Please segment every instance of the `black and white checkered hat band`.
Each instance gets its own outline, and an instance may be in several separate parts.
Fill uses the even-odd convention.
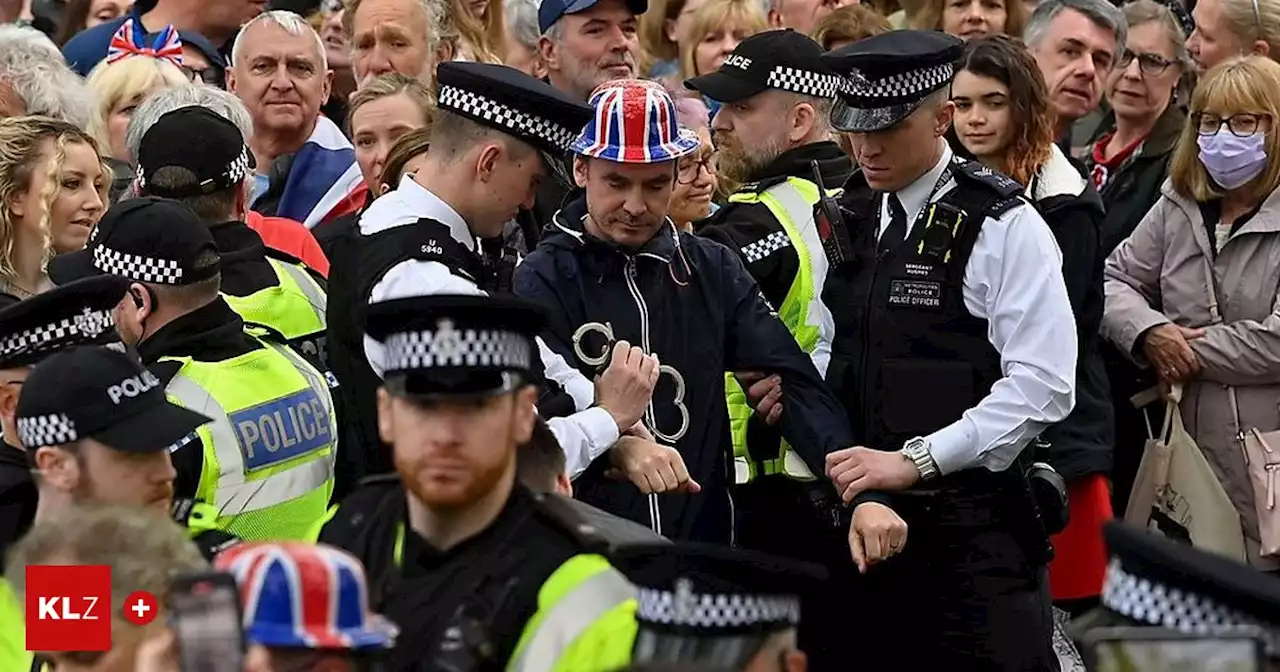
[[[862,107],[872,107],[885,106],[914,99],[934,91],[951,81],[954,73],[953,65],[949,63],[905,72],[874,80],[867,79],[858,69],[853,71],[841,80],[840,91],[846,98]]]
[[[104,273],[115,275],[139,282],[174,285],[179,284],[185,272],[177,261],[147,257],[117,251],[103,245],[97,245],[92,247],[94,266]]]
[[[732,629],[779,623],[799,624],[801,604],[797,598],[781,596],[698,594],[679,595],[670,591],[638,588],[637,620],[665,626],[710,629]]]
[[[1277,627],[1263,623],[1233,608],[1223,605],[1211,597],[1164,585],[1132,574],[1124,570],[1119,560],[1113,559],[1107,568],[1101,601],[1106,608],[1132,620],[1190,634],[1205,634],[1223,628],[1245,626],[1258,626],[1267,634],[1267,649],[1272,653],[1280,652],[1280,639]]]
[[[250,168],[250,155],[246,146],[237,158],[230,163],[220,176],[202,181],[199,185],[192,185],[205,193],[218,189],[223,189],[240,184],[249,174]],[[139,165],[136,169],[136,177],[139,189],[145,191],[148,187],[143,167]],[[204,189],[209,184],[213,185],[214,189]],[[184,187],[184,191],[191,187]]]
[[[28,449],[65,444],[77,441],[78,437],[74,423],[66,416],[62,414],[53,414],[31,417],[23,417],[17,418],[17,426],[19,437],[24,447]]]
[[[820,98],[833,98],[840,86],[842,78],[832,74],[819,73],[783,66],[776,66],[769,74],[767,81],[768,87]]]
[[[456,367],[481,367],[493,369],[530,369],[532,356],[532,344],[528,337],[515,332],[486,330],[456,329],[447,326],[436,331],[409,332],[395,334],[386,339],[387,371],[399,371]]]
[[[115,328],[111,310],[101,310],[95,311],[87,309],[81,314],[15,333],[0,338],[0,354],[6,357],[25,352],[36,352],[64,345],[83,343],[95,339],[105,332]]]
[[[567,152],[581,129],[571,129],[550,120],[518,110],[487,97],[454,86],[442,85],[437,100],[438,107],[484,119],[516,135],[536,139],[551,146],[560,152]]]

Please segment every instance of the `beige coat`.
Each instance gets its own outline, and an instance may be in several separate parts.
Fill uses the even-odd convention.
[[[1252,490],[1236,433],[1253,427],[1266,432],[1280,427],[1280,189],[1272,193],[1259,212],[1231,236],[1215,259],[1198,204],[1176,193],[1166,179],[1159,200],[1134,231],[1108,258],[1105,270],[1105,308],[1102,335],[1146,365],[1136,339],[1148,328],[1170,322],[1189,328],[1205,327],[1206,335],[1190,342],[1204,369],[1187,387],[1181,407],[1185,425],[1206,455],[1242,517],[1253,564],[1275,569],[1280,563],[1257,558],[1258,534]],[[1215,288],[1222,323],[1214,325],[1210,310],[1211,293]],[[1235,386],[1239,405],[1239,427],[1229,401],[1228,386]],[[1139,446],[1119,446],[1118,450],[1140,450]],[[1214,285],[1209,286],[1210,268]]]

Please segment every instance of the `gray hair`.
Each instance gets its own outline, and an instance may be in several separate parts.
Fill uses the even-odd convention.
[[[527,48],[537,50],[539,38],[538,7],[538,0],[504,0],[504,9],[508,31],[518,43]]]
[[[81,129],[87,129],[97,110],[92,94],[83,79],[70,70],[56,45],[37,29],[13,25],[0,25],[0,78],[9,84],[18,98],[23,101],[26,114],[48,116],[71,124]]]
[[[225,91],[205,85],[164,89],[146,98],[135,111],[126,129],[126,145],[130,156],[137,157],[142,139],[146,133],[165,114],[181,108],[195,106],[207,108],[231,122],[240,130],[247,142],[253,135],[253,125],[250,113],[237,97]]]
[[[563,40],[565,31],[564,22],[564,17],[560,16],[541,36],[547,38],[554,42],[558,43]]]
[[[1036,8],[1029,19],[1024,31],[1024,42],[1031,47],[1036,47],[1050,26],[1059,14],[1068,9],[1076,11],[1083,15],[1096,25],[1109,31],[1114,35],[1117,47],[1117,54],[1124,49],[1127,42],[1127,23],[1121,10],[1107,0],[1043,0]]]
[[[405,0],[412,3],[416,2],[427,17],[428,29],[427,49],[434,54],[442,40],[453,40],[457,37],[449,7],[444,0]],[[354,33],[354,20],[362,0],[346,0],[344,14],[342,19],[343,29],[350,48],[354,50],[354,44],[352,40]]]
[[[231,63],[233,67],[239,64],[244,46],[245,37],[251,28],[260,24],[271,24],[280,28],[288,34],[297,37],[304,36],[308,34],[314,39],[316,52],[322,70],[328,70],[327,53],[323,40],[307,20],[294,12],[283,10],[270,10],[262,13],[243,26],[236,38],[232,48]]]

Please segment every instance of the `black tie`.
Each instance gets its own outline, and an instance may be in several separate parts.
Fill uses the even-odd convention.
[[[890,210],[891,218],[888,226],[880,236],[878,249],[880,254],[896,249],[904,242],[907,231],[906,213],[898,197],[894,194],[889,194],[887,200]]]

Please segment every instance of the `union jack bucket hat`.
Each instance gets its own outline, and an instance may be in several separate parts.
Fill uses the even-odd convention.
[[[391,622],[368,611],[367,584],[364,569],[355,557],[334,547],[290,542],[244,544],[230,548],[215,559],[215,567],[235,576],[241,594],[246,640],[269,647],[344,650],[388,649],[393,646],[398,630]]]
[[[594,115],[569,150],[578,155],[620,163],[649,164],[676,160],[697,150],[701,144],[695,132],[678,126],[674,102],[663,87],[651,80],[613,80],[598,87],[589,101],[594,108]]]

